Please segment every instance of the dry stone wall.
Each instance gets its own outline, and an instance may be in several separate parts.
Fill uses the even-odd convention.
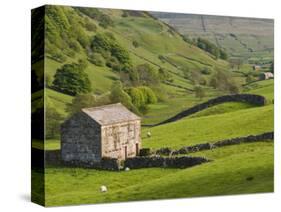
[[[177,150],[174,150],[170,148],[161,148],[155,151],[156,154],[165,155],[173,155],[186,154],[204,150],[207,150],[220,147],[237,144],[254,142],[266,140],[273,140],[274,138],[274,132],[267,132],[262,134],[256,135],[251,135],[243,137],[240,137],[218,141],[213,143],[204,143],[191,146],[189,146],[183,147]]]
[[[267,103],[265,97],[259,95],[251,94],[236,94],[234,95],[228,95],[222,96],[212,99],[211,99],[206,102],[196,105],[195,106],[183,111],[172,117],[166,120],[155,125],[143,125],[146,126],[156,126],[176,121],[183,118],[191,115],[198,112],[206,109],[212,106],[227,102],[243,102],[259,106],[263,106]]]
[[[209,160],[203,157],[192,157],[188,156],[176,157],[166,157],[154,156],[152,157],[146,156],[142,157],[138,157],[130,158],[125,161],[124,166],[127,167],[134,169],[143,168],[150,168],[154,167],[169,168],[185,168],[190,167],[204,163],[209,161]]]

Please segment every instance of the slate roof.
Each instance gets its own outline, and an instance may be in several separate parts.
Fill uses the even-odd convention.
[[[98,107],[86,108],[82,109],[82,112],[86,113],[86,114],[97,122],[101,125],[107,125],[114,124],[126,121],[140,120],[141,118],[130,111],[124,106],[120,103],[116,103],[118,104],[112,104]]]

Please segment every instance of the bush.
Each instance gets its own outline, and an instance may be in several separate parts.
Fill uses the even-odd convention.
[[[105,61],[103,57],[100,53],[93,53],[93,54],[89,56],[89,61],[97,66],[103,66],[105,65]]]
[[[142,86],[138,88],[142,91],[142,92],[145,99],[145,103],[148,104],[153,104],[157,102],[157,98],[154,92],[151,88],[144,86]]]
[[[59,113],[52,104],[52,102],[47,97],[46,102],[46,110],[45,114],[46,120],[46,137],[47,139],[54,138],[58,138],[60,134],[60,126],[64,119],[62,115],[62,114]]]
[[[103,54],[106,54],[103,52],[108,52],[114,57],[121,63],[125,64],[126,63],[130,64],[131,63],[130,59],[129,54],[126,50],[117,43],[116,40],[107,34],[98,34],[94,36],[91,46],[93,51],[96,52]]]
[[[200,101],[204,96],[205,98],[205,93],[204,89],[200,86],[196,86],[194,87],[195,95],[196,97],[200,98]]]
[[[86,93],[91,91],[91,84],[87,74],[84,71],[84,66],[85,65],[72,63],[73,64],[66,64],[61,67],[61,68],[57,69],[56,73],[54,77],[53,86],[53,88],[59,91],[70,95],[74,95],[82,93]]]
[[[169,82],[173,81],[173,79],[171,75],[167,70],[163,68],[159,68],[158,72],[159,74],[159,78],[163,81],[169,81]]]
[[[249,83],[255,81],[255,77],[253,75],[249,74],[248,75],[246,79],[246,82]]]
[[[67,110],[71,113],[69,114],[72,115],[80,111],[81,111],[82,108],[86,108],[95,106],[96,101],[95,97],[91,94],[81,94],[76,96],[72,99],[72,103],[67,106]]]
[[[99,19],[99,25],[104,28],[108,28],[109,26],[113,26],[113,22],[111,18],[109,18],[111,17],[105,14],[102,14]]]
[[[202,49],[205,51],[206,51],[215,56],[216,59],[220,58],[226,60],[228,58],[227,53],[223,50],[219,48],[214,44],[207,40],[202,38],[198,38],[196,43],[197,47],[201,48]]]
[[[160,81],[159,76],[159,72],[151,67],[149,64],[145,63],[145,64],[138,65],[136,68],[136,73],[137,71],[139,83],[137,84],[144,85],[152,85],[159,84]]]
[[[113,21],[112,20],[108,15],[104,14],[99,10],[95,8],[76,7],[75,9],[76,9],[83,13],[91,18],[95,19],[95,20],[99,21],[99,25],[104,28],[106,28],[113,25]]]
[[[222,71],[217,71],[211,78],[209,84],[211,86],[216,89],[218,89],[223,92],[227,92],[232,94],[239,93],[240,89],[239,85],[228,75],[224,72]]]
[[[142,91],[140,89],[132,87],[132,88],[127,89],[127,91],[126,91],[129,95],[131,98],[132,102],[135,106],[136,107],[139,109],[146,104],[145,99],[145,98]]]
[[[135,48],[138,48],[139,47],[139,43],[138,42],[134,40],[132,43]]]
[[[97,30],[97,26],[88,18],[86,18],[85,21],[85,27],[88,31],[95,32]]]
[[[205,75],[209,75],[211,72],[211,70],[209,68],[205,67],[201,70],[201,73]]]
[[[133,87],[126,89],[126,91],[129,95],[131,98],[132,102],[137,109],[144,114],[145,113],[147,112],[148,108],[148,104],[156,103],[157,102],[157,98],[153,91],[148,87],[144,86],[140,86],[142,87]]]

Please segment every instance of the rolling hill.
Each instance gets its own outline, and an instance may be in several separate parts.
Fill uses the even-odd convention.
[[[151,14],[177,29],[181,33],[191,39],[200,37],[208,39],[220,47],[224,48],[231,57],[241,57],[245,59],[259,61],[267,61],[273,59],[274,39],[273,41],[274,27],[274,21],[270,19],[252,18],[232,17],[218,16],[200,15],[188,14],[166,13],[151,12]]]

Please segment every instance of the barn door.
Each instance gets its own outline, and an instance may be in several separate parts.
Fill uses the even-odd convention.
[[[127,158],[127,147],[126,145],[124,150],[125,156],[125,161]]]
[[[139,145],[140,144],[136,143],[136,156],[138,156],[139,152]]]

